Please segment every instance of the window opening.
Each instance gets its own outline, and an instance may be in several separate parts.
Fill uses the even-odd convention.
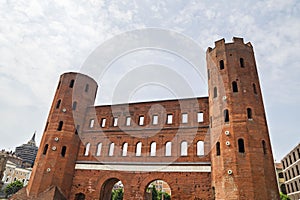
[[[89,90],[89,84],[86,84],[85,88],[85,92],[88,92]]]
[[[216,155],[219,156],[221,155],[220,142],[217,142],[216,145]]]
[[[202,141],[198,141],[197,144],[197,156],[204,156],[204,142]]]
[[[60,98],[57,102],[56,107],[57,110],[60,106],[61,102]]]
[[[173,119],[173,115],[172,114],[168,114],[167,117],[167,124],[172,124]]]
[[[126,126],[130,126],[131,122],[131,117],[126,117]]]
[[[144,116],[139,116],[139,124],[140,126],[144,125]]]
[[[240,58],[240,67],[244,68],[245,67],[244,64],[244,59],[242,58]]]
[[[238,86],[236,81],[233,81],[232,84],[232,89],[234,93],[237,92],[238,92]]]
[[[219,63],[220,70],[223,70],[224,68],[224,61],[222,60],[220,60]]]
[[[141,156],[142,146],[142,142],[138,142],[136,145],[136,156]]]
[[[266,142],[263,140],[262,143],[263,153],[266,154],[267,154]]]
[[[171,156],[172,152],[172,148],[171,150],[172,146],[172,142],[168,141],[170,142],[167,142],[165,146],[166,146],[166,149],[165,156]]]
[[[118,117],[114,117],[113,120],[113,125],[115,128],[118,124]]]
[[[127,156],[128,144],[129,143],[124,143],[122,149],[122,156]]]
[[[98,143],[96,152],[96,156],[100,156],[101,154],[102,147],[102,143]]]
[[[188,148],[187,141],[182,141],[181,144],[181,156],[187,156],[188,154]]]
[[[49,145],[47,143],[44,147],[43,151],[43,155],[46,155],[48,148]]]
[[[158,116],[157,115],[153,115],[152,123],[153,125],[157,125],[158,123]]]
[[[57,131],[61,131],[63,126],[63,121],[60,121],[58,126]]]
[[[101,126],[102,128],[105,127],[106,123],[106,118],[102,118],[101,121]]]
[[[204,121],[203,116],[203,112],[198,112],[197,115],[197,122],[200,123]]]
[[[77,102],[75,101],[74,101],[72,106],[72,110],[76,110],[77,106]]]
[[[150,146],[150,156],[156,156],[156,142],[152,142]]]
[[[257,91],[256,86],[253,82],[253,90],[254,94],[257,94]]]
[[[113,156],[114,154],[114,148],[115,144],[113,143],[111,143],[109,147],[109,156]]]
[[[70,82],[69,87],[72,88],[73,88],[74,84],[74,80],[73,78]]]
[[[187,113],[183,113],[182,116],[182,123],[188,123],[188,114]]]
[[[94,119],[90,119],[90,126],[88,127],[93,128],[94,126],[95,119],[94,121]]]
[[[250,121],[252,118],[252,112],[251,108],[247,108],[247,117]]]
[[[61,152],[61,156],[64,157],[65,157],[67,147],[65,146],[63,146]]]
[[[217,96],[217,87],[214,87],[213,94],[213,98],[216,98]]]
[[[229,114],[228,109],[225,109],[224,112],[224,122],[229,122]]]
[[[241,153],[245,153],[244,140],[242,139],[238,139],[238,151]]]
[[[90,147],[90,143],[88,143],[85,145],[85,149],[84,156],[88,156],[89,155]]]

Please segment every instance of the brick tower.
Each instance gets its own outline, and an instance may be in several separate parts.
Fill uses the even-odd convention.
[[[74,73],[66,73],[61,75],[45,128],[36,160],[27,190],[27,195],[30,197],[40,199],[68,199],[71,189],[73,177],[75,169],[75,164],[80,144],[80,139],[78,134],[80,134],[80,129],[83,125],[83,122],[86,110],[88,106],[94,105],[97,88],[97,83],[92,79],[85,75]]]
[[[274,200],[279,199],[278,191],[270,142],[263,103],[256,66],[253,49],[251,43],[244,44],[243,38],[233,38],[233,43],[225,43],[224,39],[217,41],[214,48],[208,48],[206,55],[208,71],[210,129],[212,149],[211,153],[212,171],[212,186],[214,190],[215,199],[243,199],[247,200],[252,199],[270,199]]]

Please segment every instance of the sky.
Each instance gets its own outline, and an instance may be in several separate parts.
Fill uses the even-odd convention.
[[[232,36],[243,37],[245,42],[251,41],[254,48],[267,117],[274,158],[278,161],[300,142],[298,124],[300,105],[300,61],[299,57],[300,47],[300,2],[296,0],[268,0],[262,1],[246,0],[242,1],[176,0],[106,0],[92,0],[88,1],[70,0],[55,0],[51,1],[29,0],[1,0],[0,5],[0,123],[2,128],[0,132],[0,149],[13,150],[18,146],[28,141],[36,130],[37,135],[36,140],[40,141],[59,77],[62,73],[70,71],[79,72],[83,64],[90,54],[103,43],[119,34],[137,29],[152,27],[173,31],[182,34],[196,42],[205,53],[207,47],[214,47],[214,41],[225,38],[226,42],[231,42]],[[130,101],[142,101],[156,99],[171,98],[172,94],[160,87],[152,87],[152,91],[147,97],[146,90],[140,90],[130,96]],[[109,93],[111,81],[103,79],[97,96],[97,105],[109,103],[111,97]],[[136,65],[129,60],[138,59],[144,55],[155,54],[155,58],[164,57],[155,52],[144,51],[136,53],[125,58],[121,58],[114,63],[116,71],[119,65]],[[207,84],[202,82],[195,90],[195,96],[206,96]],[[191,80],[197,85],[197,78],[193,77]],[[175,58],[177,65],[181,59]],[[114,77],[113,70],[109,77]],[[173,62],[166,62],[170,66]]]

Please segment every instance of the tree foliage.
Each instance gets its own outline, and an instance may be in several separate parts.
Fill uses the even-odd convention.
[[[111,200],[123,200],[123,189],[121,188],[117,189],[112,191],[112,196]]]
[[[158,200],[158,193],[156,189],[155,185],[152,185],[152,191],[151,189],[152,195],[152,200]]]
[[[291,200],[289,197],[281,192],[280,193],[280,199],[283,200]]]
[[[171,200],[171,196],[167,193],[162,191],[159,191],[158,194],[158,200]]]
[[[23,182],[22,182],[18,180],[15,181],[7,185],[4,191],[7,196],[14,194],[18,191],[23,188]]]

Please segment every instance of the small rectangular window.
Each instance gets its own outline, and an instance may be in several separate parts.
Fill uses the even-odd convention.
[[[126,117],[126,126],[130,126],[131,122],[131,117]]]
[[[157,125],[158,123],[158,116],[157,115],[153,115],[152,119],[152,123],[153,125]]]
[[[90,122],[90,128],[93,128],[94,126],[94,119],[91,119]]]
[[[197,115],[197,122],[199,123],[204,121],[203,116],[203,112],[198,112]]]
[[[173,115],[172,114],[168,114],[167,117],[167,124],[172,124],[173,122]]]
[[[182,123],[188,123],[188,114],[187,113],[183,113],[182,116]]]
[[[101,121],[101,127],[105,127],[106,123],[106,118],[102,118]]]
[[[113,120],[113,125],[115,128],[118,124],[118,117],[114,117]]]
[[[140,116],[139,119],[139,124],[140,126],[144,125],[144,116]]]

